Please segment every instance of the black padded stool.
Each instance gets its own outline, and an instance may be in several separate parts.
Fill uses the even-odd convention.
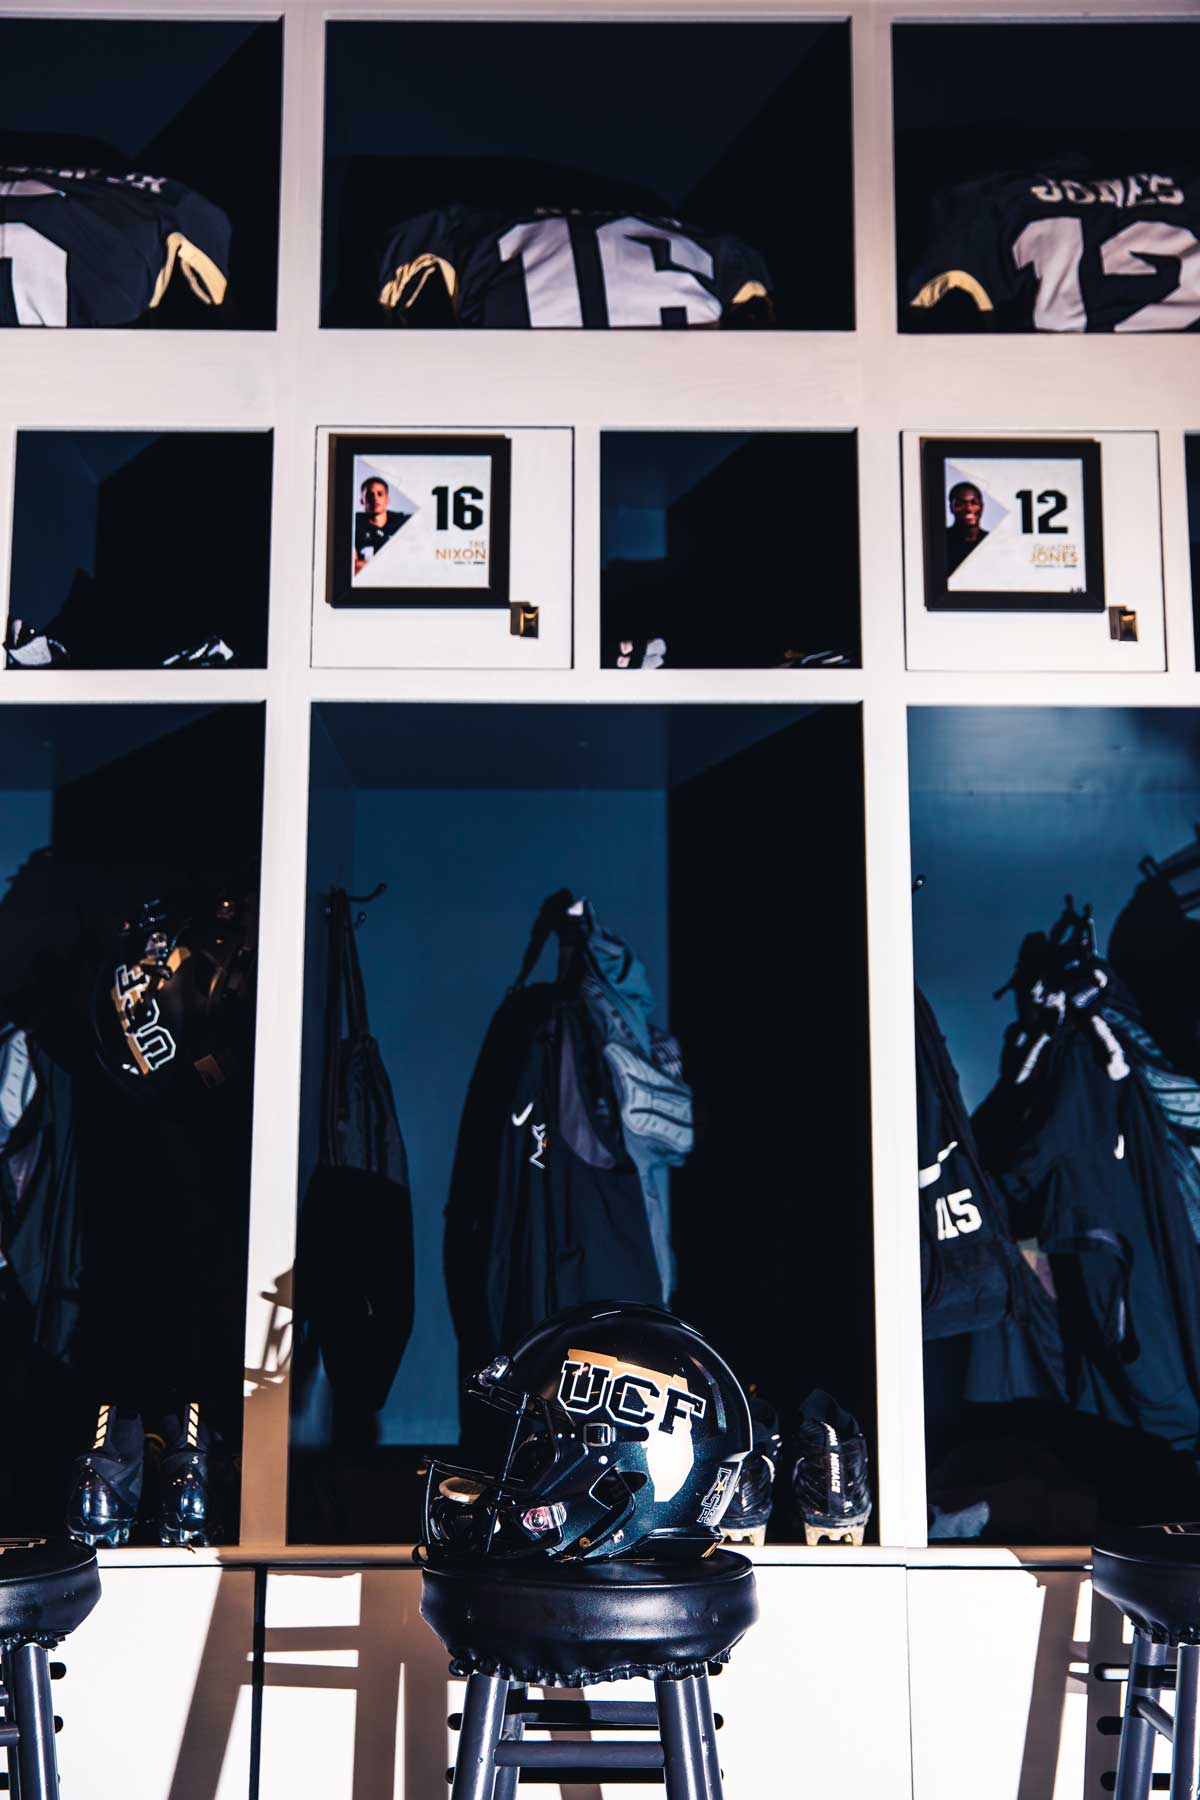
[[[51,1673],[47,1653],[87,1617],[99,1599],[100,1587],[95,1551],[69,1538],[50,1540],[0,1540],[0,1704],[5,1715],[0,1723],[0,1744],[6,1749],[9,1794],[23,1800],[59,1800],[54,1718],[50,1690]]]
[[[453,1778],[452,1800],[513,1800],[518,1779],[557,1783],[665,1781],[668,1800],[721,1800],[722,1791],[708,1681],[759,1614],[752,1566],[745,1557],[719,1550],[698,1562],[614,1562],[509,1567],[430,1556],[423,1565],[422,1616],[450,1651],[452,1673],[469,1677],[464,1712],[450,1721],[462,1731]],[[572,1688],[636,1676],[653,1679],[656,1701],[530,1700],[527,1686]],[[657,1733],[653,1741],[524,1742],[526,1726],[599,1730],[630,1728]]]
[[[1110,1531],[1093,1548],[1093,1582],[1095,1591],[1115,1604],[1133,1624],[1134,1633],[1114,1792],[1117,1800],[1143,1800],[1164,1782],[1151,1774],[1156,1737],[1161,1734],[1172,1743],[1172,1766],[1168,1792],[1174,1800],[1197,1800],[1200,1795],[1200,1523]],[[1176,1698],[1173,1716],[1159,1704],[1159,1693],[1174,1686]],[[1124,1671],[1102,1669],[1097,1673],[1116,1676]]]

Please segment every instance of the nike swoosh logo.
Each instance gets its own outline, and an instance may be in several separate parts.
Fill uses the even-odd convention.
[[[529,1117],[532,1110],[533,1103],[531,1100],[519,1116],[515,1112],[511,1116],[513,1125],[517,1127],[521,1126]]]

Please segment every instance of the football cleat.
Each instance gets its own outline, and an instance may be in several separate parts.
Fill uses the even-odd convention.
[[[165,1421],[159,1470],[158,1532],[163,1546],[183,1547],[210,1544],[214,1528],[210,1502],[209,1457],[212,1446],[208,1429],[200,1421],[198,1404],[190,1402],[182,1419],[173,1417]]]
[[[179,666],[205,668],[226,666],[235,660],[235,652],[221,636],[213,636],[165,656],[161,666],[172,667]]]
[[[66,1527],[70,1536],[90,1546],[118,1547],[127,1544],[138,1512],[142,1489],[144,1440],[140,1415],[119,1412],[108,1404],[100,1408],[93,1447],[75,1461],[76,1476],[67,1508]]]
[[[753,1433],[753,1447],[743,1460],[733,1496],[724,1515],[721,1527],[723,1539],[728,1543],[758,1545],[764,1544],[773,1499],[773,1485],[782,1445],[778,1416],[770,1403],[752,1396],[749,1400]]]
[[[69,662],[68,652],[60,641],[20,618],[11,620],[3,646],[7,654],[7,667],[12,668],[59,667]]]
[[[872,1507],[866,1444],[857,1421],[823,1390],[814,1390],[800,1406],[798,1453],[792,1477],[793,1496],[804,1527],[806,1545],[814,1546],[824,1543],[861,1545]]]

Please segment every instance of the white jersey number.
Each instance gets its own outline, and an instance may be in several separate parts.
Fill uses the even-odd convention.
[[[1141,219],[1119,230],[1101,244],[1101,266],[1107,275],[1151,275],[1157,272],[1151,257],[1179,259],[1179,282],[1162,300],[1143,306],[1112,328],[1118,333],[1185,329],[1200,318],[1200,244],[1193,233],[1182,226]],[[1039,284],[1032,322],[1037,330],[1083,332],[1087,319],[1079,276],[1084,244],[1082,220],[1075,218],[1042,218],[1028,225],[1014,242],[1013,253],[1017,268],[1032,267]]]
[[[665,307],[682,311],[688,325],[716,325],[722,305],[697,277],[713,278],[714,259],[691,239],[628,217],[602,224],[596,232],[610,327],[660,326]],[[583,316],[568,223],[565,219],[548,219],[515,226],[497,242],[501,261],[521,260],[532,327],[582,327]],[[664,246],[667,254],[658,265],[654,245]]]
[[[22,326],[67,326],[67,252],[24,222],[0,223],[0,262],[8,262],[18,323]]]
[[[972,1202],[971,1189],[964,1189],[952,1194],[935,1198],[935,1209],[937,1221],[937,1236],[940,1241],[971,1233],[979,1229],[982,1223],[980,1212]]]

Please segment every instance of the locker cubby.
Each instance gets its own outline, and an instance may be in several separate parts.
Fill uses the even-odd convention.
[[[1194,156],[1193,74],[1200,45],[1200,26],[1189,20],[1031,21],[899,23],[892,30],[898,314],[901,331],[1025,330],[1002,313],[982,314],[960,293],[926,315],[909,306],[908,280],[950,221],[952,189],[994,178],[1057,170],[1064,177],[1112,179],[1143,171],[1184,176]],[[1177,254],[1153,270],[1127,271],[1139,277],[1128,295],[1133,304],[1156,302],[1181,279]],[[952,238],[965,258],[974,250],[994,258],[999,247],[982,204],[974,218],[955,213],[966,225]],[[1139,215],[1113,207],[1114,229]]]
[[[464,1102],[489,1024],[514,978],[545,896],[569,886],[644,959],[657,1001],[655,1020],[677,1035],[696,1102],[697,1148],[670,1180],[676,1306],[780,1412],[787,1434],[809,1389],[825,1386],[856,1415],[874,1444],[874,1325],[866,1065],[861,724],[858,707],[769,705],[412,705],[321,703],[313,708],[296,1344],[292,1381],[289,1539],[297,1543],[406,1542],[419,1535],[421,1450],[459,1444],[459,1355],[443,1265],[455,1259],[465,1196],[454,1180]],[[351,1386],[331,1387],[313,1343],[306,1303],[304,1197],[316,1165],[324,1036],[326,907],[331,888],[369,896],[381,881],[387,890],[361,906],[358,936],[371,1028],[381,1048],[407,1149],[415,1219],[415,1326],[384,1407],[366,1418]],[[785,1542],[794,1532],[783,1479],[772,1531]],[[489,1193],[472,1189],[466,1213],[488,1208]],[[533,977],[553,980],[553,947]],[[798,855],[795,820],[804,817],[804,850]]]
[[[730,233],[764,257],[773,281],[778,326],[799,329],[850,329],[853,325],[849,30],[846,22],[777,21],[629,22],[366,22],[338,20],[327,25],[322,320],[325,326],[386,325],[379,303],[382,257],[396,225],[434,209],[460,203],[493,214],[547,207],[669,217],[708,233]],[[804,231],[796,232],[781,169],[808,170],[803,186]],[[812,279],[812,244],[820,245],[820,280]]]
[[[957,1069],[966,1110],[975,1114],[988,1180],[981,1209],[1007,1221],[1038,1278],[1007,1321],[926,1342],[925,1399],[930,1502],[952,1514],[986,1499],[985,1543],[1088,1544],[1098,1525],[1190,1516],[1199,1498],[1194,1457],[1180,1448],[1180,1425],[1200,1396],[1188,1370],[1194,1217],[1187,1197],[1194,1160],[1190,1137],[1165,1132],[1170,1089],[1184,1106],[1197,1072],[1193,963],[1197,923],[1186,902],[1197,881],[1185,872],[1171,883],[1153,870],[1195,847],[1200,804],[1200,716],[1192,709],[1113,707],[914,707],[909,714],[912,868],[924,880],[913,900],[916,974]],[[1052,931],[1066,897],[1092,905],[1105,990],[1095,1004],[1120,1033],[1129,1069],[1125,1073],[1087,1014],[1081,1015],[1087,1075],[1057,1074],[1031,1093],[1027,1122],[1006,1109],[1054,1052],[1043,1015],[1025,1008],[1023,1036],[1000,1066],[1005,1031],[1018,1017],[1010,981],[1027,933]],[[1066,1399],[1034,1378],[1034,1365],[1061,1340]],[[1127,1022],[1151,1036],[1175,1072],[1162,1087]],[[939,1268],[947,1273],[961,1240],[939,1233]],[[1143,1280],[1164,1269],[1167,1295],[1155,1303]],[[998,1084],[1006,1107],[977,1111]],[[1109,1194],[1105,1170],[1134,1183]],[[1170,1298],[1175,1277],[1183,1283],[1183,1305]],[[1066,987],[1088,998],[1088,981]]]
[[[220,305],[201,304],[176,273],[158,304],[117,322],[153,327],[269,329],[275,322],[281,127],[282,21],[10,16],[0,18],[0,162],[35,172],[49,168],[166,177],[222,211],[230,224],[228,292]],[[34,270],[27,319],[20,319],[8,271],[0,288],[0,323],[63,323]],[[167,232],[187,228],[182,216],[163,227],[163,256],[167,256]],[[147,255],[144,241],[137,250],[134,266]]]
[[[9,667],[133,668],[266,665],[273,439],[270,432],[19,431],[17,445],[8,611]]]
[[[601,435],[601,662],[604,667],[638,668],[661,642],[667,668],[855,667],[860,662],[857,443],[852,432],[607,432]]]
[[[0,1388],[8,1447],[0,1465],[0,1509],[8,1532],[57,1535],[63,1525],[75,1457],[91,1446],[101,1404],[140,1411],[148,1429],[194,1400],[222,1445],[213,1465],[222,1541],[237,1541],[253,1062],[253,989],[218,1023],[222,1079],[210,1088],[190,1065],[200,1041],[177,1032],[154,1075],[178,1057],[152,1094],[111,1073],[113,980],[122,924],[152,900],[165,900],[177,921],[200,916],[216,891],[231,895],[253,945],[261,832],[263,709],[259,707],[17,705],[0,711],[4,790],[1,814],[6,882],[0,908],[0,1046],[5,1088],[0,1118]],[[158,1542],[148,1521],[133,1541]],[[99,1056],[104,1033],[110,1066]]]

